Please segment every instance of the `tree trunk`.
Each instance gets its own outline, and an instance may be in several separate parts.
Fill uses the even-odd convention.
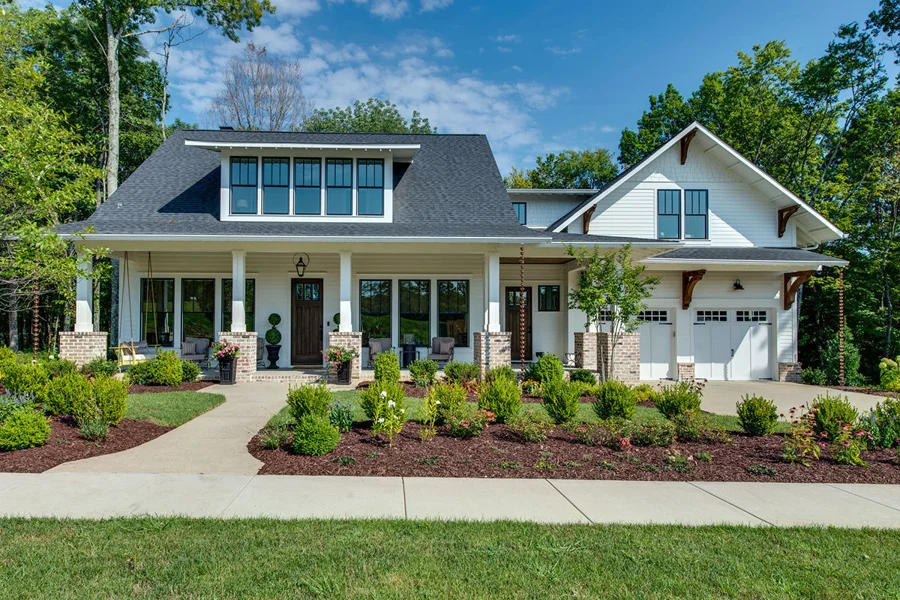
[[[117,189],[118,183],[120,120],[120,81],[118,52],[119,38],[113,33],[111,25],[107,22],[107,49],[106,53],[109,84],[108,110],[109,114],[108,131],[108,152],[106,178],[106,198],[110,197]]]
[[[15,352],[19,350],[18,316],[15,308],[13,305],[8,314],[8,323],[9,333],[8,340],[9,348]]]

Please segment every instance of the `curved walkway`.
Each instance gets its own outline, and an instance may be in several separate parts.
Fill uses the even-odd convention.
[[[204,473],[255,475],[264,464],[248,453],[246,446],[249,441],[285,404],[288,383],[255,382],[247,384],[204,388],[204,392],[222,394],[227,400],[218,407],[151,441],[126,451],[65,463],[54,468],[48,472],[137,473],[152,474],[175,473],[206,474]]]

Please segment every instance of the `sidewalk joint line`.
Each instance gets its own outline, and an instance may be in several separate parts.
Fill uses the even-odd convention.
[[[695,484],[695,482],[689,481],[687,483],[721,501],[753,517],[770,526],[777,527],[775,524],[768,521],[748,510],[721,497],[706,489]]]
[[[220,518],[224,518],[224,514],[227,510],[245,490],[249,485],[259,474],[255,474],[250,476],[248,480],[245,484],[220,512],[218,516]]]
[[[404,519],[408,519],[407,500],[406,496],[405,483],[405,477],[401,477],[402,492],[403,496]]]
[[[838,487],[833,484],[827,483],[823,484],[833,489],[847,493],[858,498],[863,499],[878,505],[900,512],[900,509],[894,507],[883,503],[873,499],[858,494],[849,490]],[[850,485],[855,485],[853,484],[847,484]]]
[[[586,514],[570,499],[562,492],[548,479],[544,479],[551,487],[567,501],[587,520],[589,524],[595,524],[593,520]]]

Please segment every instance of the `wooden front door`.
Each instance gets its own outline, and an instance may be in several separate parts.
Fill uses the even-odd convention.
[[[520,307],[521,302],[525,303],[525,361],[532,360],[532,323],[531,288],[526,286],[523,296],[519,287],[506,287],[506,330],[511,332],[511,361],[519,361],[521,357]]]
[[[292,313],[291,364],[321,365],[323,359],[322,355],[323,345],[323,300],[324,288],[322,279],[292,279],[291,289],[292,297]]]

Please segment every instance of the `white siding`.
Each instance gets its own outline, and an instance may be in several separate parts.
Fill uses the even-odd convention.
[[[530,227],[547,227],[569,212],[584,200],[585,196],[526,194],[520,194],[510,193],[511,201],[517,203],[522,202],[526,204],[526,225]]]

